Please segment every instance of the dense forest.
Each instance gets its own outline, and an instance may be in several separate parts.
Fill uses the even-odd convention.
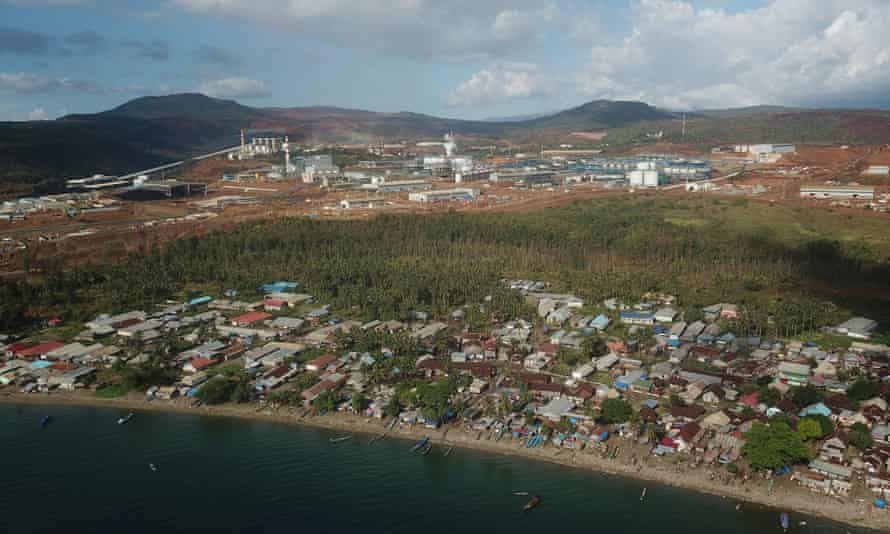
[[[683,310],[726,301],[740,304],[745,313],[737,328],[743,333],[789,336],[811,331],[855,312],[889,321],[885,298],[890,266],[885,221],[859,226],[838,215],[737,200],[654,200],[650,197],[578,203],[564,208],[521,214],[382,215],[368,221],[321,221],[293,218],[242,225],[233,231],[170,243],[162,250],[118,264],[50,273],[41,283],[6,283],[0,287],[0,329],[26,328],[28,322],[58,314],[69,319],[83,320],[99,313],[135,308],[152,309],[157,303],[196,287],[219,294],[228,289],[253,291],[261,283],[278,279],[295,280],[335,309],[367,317],[398,318],[417,308],[444,314],[462,305],[480,303],[490,297],[489,309],[506,318],[528,313],[520,297],[500,283],[501,278],[520,277],[547,280],[554,289],[572,291],[593,303],[612,296],[634,299],[651,290],[678,294]]]

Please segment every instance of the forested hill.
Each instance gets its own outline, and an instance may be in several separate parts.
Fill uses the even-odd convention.
[[[499,281],[506,276],[548,280],[557,288],[578,293],[593,304],[614,296],[635,299],[651,289],[678,294],[682,308],[730,301],[742,305],[744,319],[738,327],[742,333],[789,336],[817,329],[857,312],[890,323],[885,281],[890,278],[890,234],[886,220],[874,218],[848,219],[842,215],[736,200],[662,200],[627,198],[590,202],[536,213],[484,215],[472,214],[381,216],[368,221],[323,221],[288,219],[242,225],[235,231],[171,243],[162,251],[124,263],[51,274],[42,285],[4,283],[0,292],[0,329],[19,328],[26,317],[61,317],[82,320],[99,313],[135,308],[149,309],[168,297],[184,298],[198,290],[220,294],[227,289],[250,291],[268,280],[293,279],[334,308],[377,318],[403,318],[415,308],[444,313],[493,295],[492,306],[504,317],[522,313],[521,307]]]

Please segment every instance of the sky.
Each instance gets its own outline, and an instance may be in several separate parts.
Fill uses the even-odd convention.
[[[814,107],[890,107],[890,0],[0,0],[0,120],[47,120],[71,113],[88,113],[109,109],[138,96],[193,92],[234,99],[251,106],[294,106],[327,105],[383,111],[408,111],[463,118],[504,117],[555,111],[598,99],[638,100],[673,110],[779,105]]]

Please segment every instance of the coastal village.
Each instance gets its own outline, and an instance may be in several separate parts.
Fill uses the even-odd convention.
[[[717,303],[698,309],[683,308],[674,295],[651,293],[632,303],[615,298],[596,303],[553,291],[544,281],[506,280],[502,283],[523,296],[530,312],[526,318],[486,316],[488,301],[455,309],[441,317],[419,309],[396,321],[340,314],[292,281],[271,282],[248,294],[233,291],[160,304],[157,308],[101,315],[81,325],[50,318],[43,330],[33,336],[0,335],[0,395],[137,399],[149,403],[166,403],[197,410],[206,405],[236,403],[310,419],[320,414],[378,420],[379,429],[406,428],[461,434],[464,440],[491,441],[528,449],[544,448],[623,462],[640,470],[649,462],[666,462],[680,469],[708,468],[709,476],[733,485],[750,483],[795,485],[842,502],[862,503],[869,513],[882,513],[890,487],[890,347],[873,340],[879,324],[865,317],[854,317],[802,340],[736,336],[732,330],[744,311],[734,303]]]

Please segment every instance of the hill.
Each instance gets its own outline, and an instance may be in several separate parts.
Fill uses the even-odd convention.
[[[253,108],[233,101],[191,93],[136,99],[110,110],[93,114],[70,115],[54,121],[0,123],[0,192],[12,190],[26,192],[34,186],[39,193],[58,190],[64,179],[94,173],[121,174],[238,143],[239,129],[287,134],[296,142],[368,143],[383,140],[439,138],[450,131],[464,137],[538,144],[553,142],[577,131],[607,130],[606,142],[614,148],[652,142],[647,133],[663,130],[665,140],[704,145],[719,143],[745,142],[852,143],[890,143],[890,111],[857,110],[803,110],[775,107],[742,108],[735,110],[708,110],[690,114],[686,137],[682,137],[680,115],[640,102],[597,100],[560,112],[518,120],[474,121],[438,117],[410,112],[387,113],[332,107]]]

